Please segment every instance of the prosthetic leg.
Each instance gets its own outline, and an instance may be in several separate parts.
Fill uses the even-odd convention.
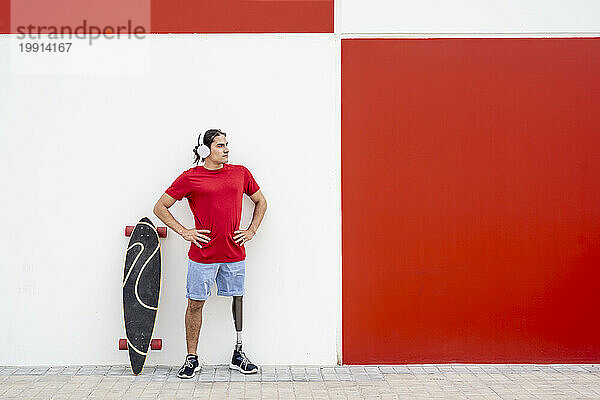
[[[258,372],[259,368],[251,362],[242,350],[242,296],[233,296],[232,305],[232,309],[236,332],[237,332],[237,339],[235,348],[230,366],[231,369],[235,369],[245,374],[252,374]]]
[[[237,339],[235,349],[237,351],[241,351],[242,347],[242,318],[243,300],[243,296],[233,296],[232,305],[232,310],[235,327],[237,334]]]

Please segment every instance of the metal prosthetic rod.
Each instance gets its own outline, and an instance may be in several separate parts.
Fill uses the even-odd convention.
[[[232,305],[232,310],[235,326],[236,331],[238,332],[242,331],[242,314],[243,300],[243,296],[233,296]]]
[[[243,296],[233,296],[232,305],[232,310],[234,321],[235,327],[237,334],[236,346],[235,347],[236,351],[241,351],[242,347],[242,316]]]

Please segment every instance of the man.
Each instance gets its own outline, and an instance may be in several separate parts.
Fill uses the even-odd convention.
[[[228,164],[228,144],[225,133],[212,128],[198,138],[198,145],[194,148],[195,164],[201,159],[205,164],[188,169],[181,174],[165,192],[155,205],[154,212],[157,217],[191,244],[188,254],[187,293],[188,302],[185,319],[187,349],[188,355],[177,376],[184,379],[193,377],[200,368],[197,353],[198,338],[202,323],[202,311],[205,301],[211,294],[210,290],[215,280],[218,288],[217,295],[232,296],[232,310],[237,339],[230,367],[244,373],[255,373],[259,370],[247,357],[242,350],[242,303],[244,291],[245,265],[245,243],[254,237],[266,211],[267,203],[250,171],[241,165]],[[185,229],[167,209],[183,197],[187,198],[195,223],[195,229]],[[246,231],[239,228],[244,193],[250,197],[255,204],[252,221]]]

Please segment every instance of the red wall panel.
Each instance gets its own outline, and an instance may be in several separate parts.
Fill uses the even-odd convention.
[[[510,39],[350,39],[342,41],[342,163],[343,363],[520,362],[600,362],[600,167],[600,39]]]

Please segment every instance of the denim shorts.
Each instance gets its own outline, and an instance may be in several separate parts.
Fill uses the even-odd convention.
[[[244,292],[245,268],[245,260],[236,262],[214,263],[205,264],[192,261],[188,258],[187,285],[186,283],[187,292],[186,297],[195,300],[206,300],[211,294],[211,289],[216,278],[217,288],[217,295],[224,296],[242,296]]]

